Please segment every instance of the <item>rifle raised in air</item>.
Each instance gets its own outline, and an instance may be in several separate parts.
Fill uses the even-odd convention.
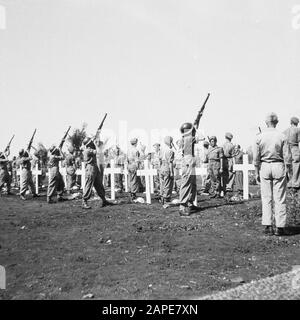
[[[15,135],[13,135],[5,149],[4,152],[5,153],[9,151],[12,140],[14,139]]]
[[[206,105],[207,102],[210,96],[210,93],[208,93],[207,97],[202,106],[199,112],[198,113],[197,117],[194,123],[194,126],[197,130],[199,127],[200,119],[202,118]]]
[[[33,134],[28,144],[27,150],[29,153],[32,146],[33,140],[35,136],[37,129],[35,129]]]
[[[67,130],[62,139],[60,143],[58,148],[61,149],[62,149],[63,146],[68,135],[71,128],[71,126],[69,126],[68,130]]]

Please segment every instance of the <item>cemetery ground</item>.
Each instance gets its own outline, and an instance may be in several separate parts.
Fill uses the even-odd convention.
[[[261,220],[261,204],[259,199],[253,199],[247,202],[235,204],[225,204],[223,199],[210,200],[205,196],[198,197],[202,210],[186,219],[179,216],[177,207],[164,210],[156,200],[151,205],[141,204],[125,204],[127,197],[117,194],[124,203],[109,207],[101,208],[101,201],[97,200],[91,201],[92,210],[85,211],[81,208],[81,200],[68,201],[51,205],[46,204],[45,197],[23,202],[16,196],[0,196],[0,264],[6,268],[6,290],[0,290],[0,299],[82,299],[85,294],[92,294],[93,299],[190,299],[235,287],[241,283],[279,274],[291,270],[293,265],[300,265],[300,205],[289,198],[289,214],[288,218],[290,235],[282,237],[266,236],[262,233]]]

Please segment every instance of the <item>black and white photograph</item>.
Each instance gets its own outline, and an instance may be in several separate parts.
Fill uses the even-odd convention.
[[[208,300],[300,300],[300,0],[0,0],[0,300],[74,300],[99,302],[98,318],[132,318],[140,316],[200,316],[201,303]],[[134,301],[144,302],[144,308],[134,306]]]

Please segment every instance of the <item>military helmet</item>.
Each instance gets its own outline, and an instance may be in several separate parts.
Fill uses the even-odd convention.
[[[24,152],[24,149],[20,149],[19,154],[19,156],[23,156]]]
[[[180,127],[180,131],[182,134],[192,129],[193,129],[193,124],[191,123],[185,123]]]
[[[299,124],[299,118],[295,117],[292,117],[291,119],[291,123],[297,125]]]
[[[53,144],[50,148],[49,150],[51,154],[52,153],[56,150],[56,146]]]

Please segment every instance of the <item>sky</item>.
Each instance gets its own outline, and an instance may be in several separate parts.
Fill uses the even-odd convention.
[[[203,135],[216,135],[221,145],[226,131],[234,134],[233,142],[241,144],[245,149],[253,142],[259,126],[263,129],[266,114],[272,111],[277,113],[280,121],[278,128],[282,130],[289,126],[289,118],[300,115],[300,0],[83,0],[0,0],[0,62],[0,112],[1,116],[0,149],[4,148],[12,135],[15,134],[12,152],[26,146],[35,127],[37,131],[35,142],[43,142],[47,147],[54,143],[58,144],[68,126],[79,127],[85,122],[90,135],[95,132],[105,112],[109,114],[104,125],[103,137],[111,137],[110,142],[122,144],[135,135],[149,146],[167,134],[172,134],[175,139],[179,138],[179,128],[183,122],[193,122],[201,105],[209,92],[211,96],[200,124]]]

